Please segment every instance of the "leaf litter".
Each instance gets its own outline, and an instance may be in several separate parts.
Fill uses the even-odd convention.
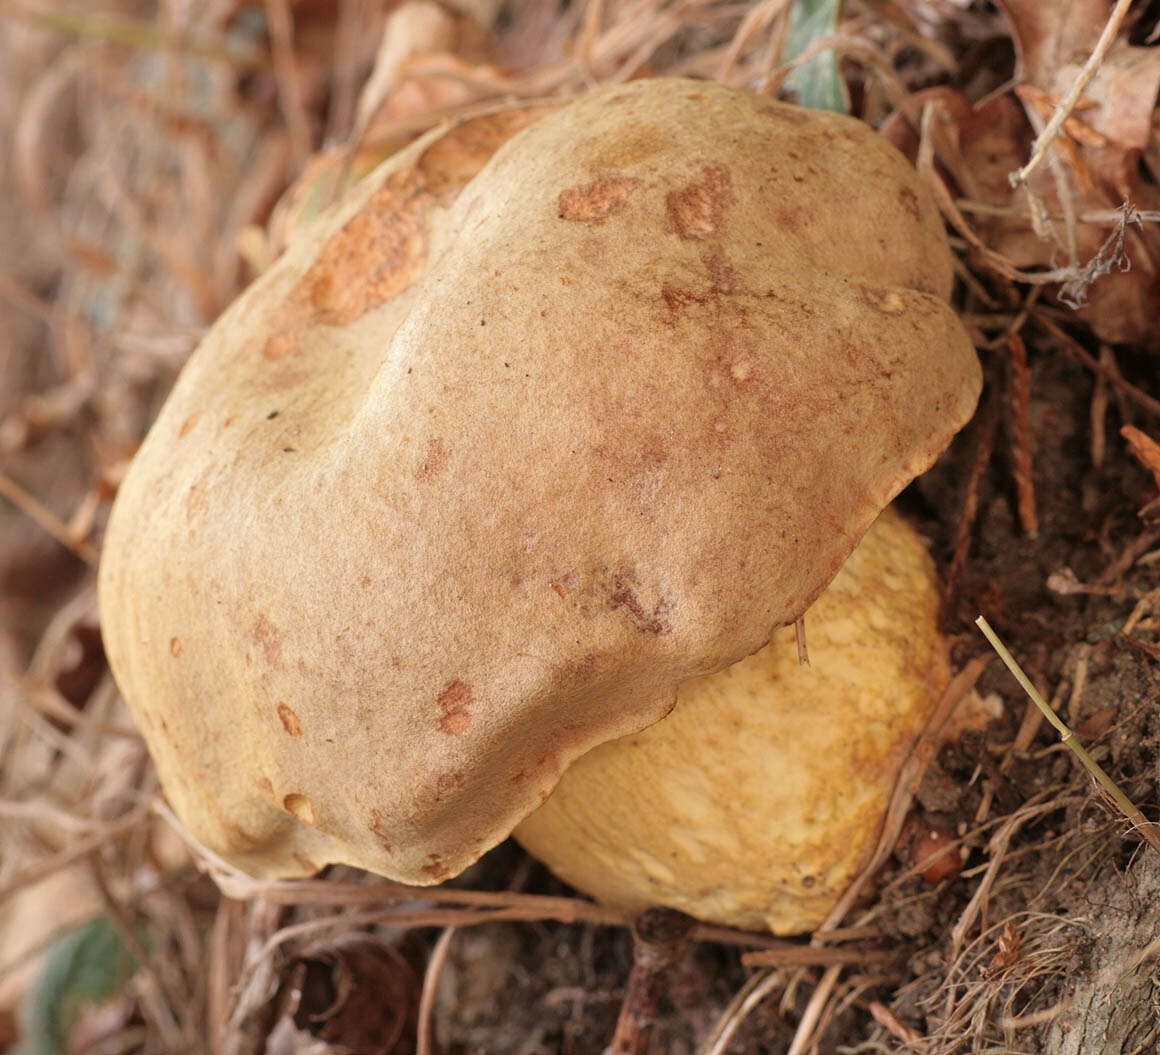
[[[1160,269],[1157,104],[1160,70],[1155,4],[918,0],[810,4],[785,0],[597,0],[584,4],[481,0],[460,5],[304,0],[102,3],[99,13],[57,0],[0,0],[0,180],[0,663],[0,1046],[35,1042],[30,1020],[68,1031],[69,1050],[261,1052],[415,1051],[591,1052],[612,1038],[632,961],[631,920],[578,898],[509,844],[445,888],[412,890],[336,867],[314,881],[260,885],[212,859],[173,820],[99,651],[91,564],[119,477],[184,360],[215,316],[285,245],[285,215],[301,224],[360,174],[426,128],[488,98],[568,94],[637,76],[678,73],[845,107],[887,133],[924,171],[958,241],[961,308],[986,360],[992,407],[902,500],[928,536],[949,586],[946,622],[958,661],[999,716],[984,729],[917,755],[858,898],[800,943],[697,927],[691,951],[667,979],[649,1051],[1044,1052],[1147,1050],[1160,1034],[1149,983],[1160,866],[1056,746],[985,653],[970,621],[984,613],[1138,807],[1157,817],[1160,532],[1155,526]],[[907,848],[921,829],[945,833],[962,866],[932,884]],[[49,984],[68,990],[43,1017],[19,1017]],[[78,951],[103,942],[117,950],[98,979]]]

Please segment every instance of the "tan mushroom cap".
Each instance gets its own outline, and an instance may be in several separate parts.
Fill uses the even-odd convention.
[[[940,221],[913,169],[866,125],[703,83],[650,79],[598,92],[562,108],[523,108],[483,116],[427,136],[374,172],[333,214],[318,221],[223,315],[191,359],[132,466],[110,519],[100,577],[104,632],[113,670],[145,734],[172,805],[204,843],[256,876],[293,876],[345,861],[403,881],[436,882],[463,870],[546,798],[569,763],[597,744],[647,727],[670,710],[678,683],[749,655],[809,606],[889,499],[932,461],[974,410],[981,374],[967,336],[947,305],[952,267]]]
[[[948,647],[938,630],[941,589],[925,547],[914,529],[889,508],[881,515],[806,616],[810,666],[799,666],[794,631],[785,627],[764,649],[718,673],[682,684],[674,712],[648,729],[595,748],[570,766],[547,801],[514,829],[517,840],[563,878],[607,904],[635,911],[662,904],[708,921],[783,934],[811,931],[825,918],[874,851],[900,767],[950,679]]]

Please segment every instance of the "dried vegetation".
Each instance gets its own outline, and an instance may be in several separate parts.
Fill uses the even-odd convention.
[[[280,250],[288,223],[302,222],[347,180],[445,116],[493,97],[565,94],[635,76],[681,72],[767,92],[803,86],[808,62],[833,55],[852,109],[907,150],[936,193],[959,252],[960,307],[985,358],[989,389],[975,423],[903,501],[930,538],[947,582],[946,622],[964,673],[956,688],[997,697],[1001,718],[937,751],[928,739],[903,780],[874,865],[857,891],[814,936],[798,943],[695,927],[691,952],[663,978],[651,1052],[1148,1052],[1158,1045],[1156,907],[1160,862],[1099,795],[986,651],[970,621],[981,611],[999,629],[1058,710],[1144,813],[1155,818],[1160,640],[1160,406],[1155,355],[1160,347],[1159,10],[1155,3],[928,0],[849,0],[839,21],[803,39],[789,0],[591,0],[587,3],[467,0],[464,8],[354,0],[106,0],[100,5],[0,0],[0,834],[0,1050],[112,1052],[591,1052],[612,1038],[634,955],[628,920],[573,896],[509,845],[446,888],[419,891],[338,869],[315,881],[258,885],[191,845],[159,799],[155,777],[103,663],[92,579],[104,520],[124,467],[188,353],[221,308]],[[933,873],[917,851],[925,843],[958,853],[963,867]],[[643,1044],[622,1020],[617,1042]],[[68,993],[92,998],[68,1016]]]

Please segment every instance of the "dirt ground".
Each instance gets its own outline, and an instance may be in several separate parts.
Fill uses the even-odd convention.
[[[0,1052],[492,1053],[577,1055],[604,1050],[617,1027],[635,953],[629,918],[583,900],[510,841],[438,891],[409,890],[338,866],[312,882],[263,885],[215,868],[182,841],[103,658],[94,577],[104,523],[124,469],[186,358],[219,312],[269,263],[324,195],[300,174],[320,147],[357,143],[356,175],[442,119],[494,97],[564,94],[631,77],[678,72],[772,93],[834,92],[908,154],[930,182],[945,216],[959,268],[955,301],[979,350],[987,382],[977,415],[936,465],[897,500],[928,541],[946,589],[944,624],[957,670],[989,656],[974,687],[997,717],[940,748],[915,790],[905,825],[838,934],[826,941],[702,931],[662,984],[647,1052],[677,1055],[888,1052],[1125,1055],[1160,1050],[1160,856],[1088,776],[990,650],[973,621],[984,614],[1093,757],[1148,819],[1160,818],[1160,502],[1160,184],[1158,4],[849,0],[839,15],[829,4],[496,0],[424,8],[372,0],[110,0],[100,5],[0,0],[0,714]],[[933,829],[954,846],[962,866],[933,881],[912,869],[916,833]],[[1018,190],[1007,176],[1037,155],[1034,142],[1060,106],[1068,118]],[[785,64],[817,54],[836,57],[808,81]],[[771,949],[774,966],[744,966],[742,955]],[[1089,77],[1076,99],[1066,96],[1087,63]]]

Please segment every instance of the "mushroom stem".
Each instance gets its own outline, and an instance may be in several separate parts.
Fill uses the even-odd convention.
[[[667,977],[683,956],[691,940],[693,919],[668,908],[654,908],[645,911],[636,920],[633,927],[634,956],[626,993],[613,1038],[606,1055],[643,1055],[647,1050]]]

